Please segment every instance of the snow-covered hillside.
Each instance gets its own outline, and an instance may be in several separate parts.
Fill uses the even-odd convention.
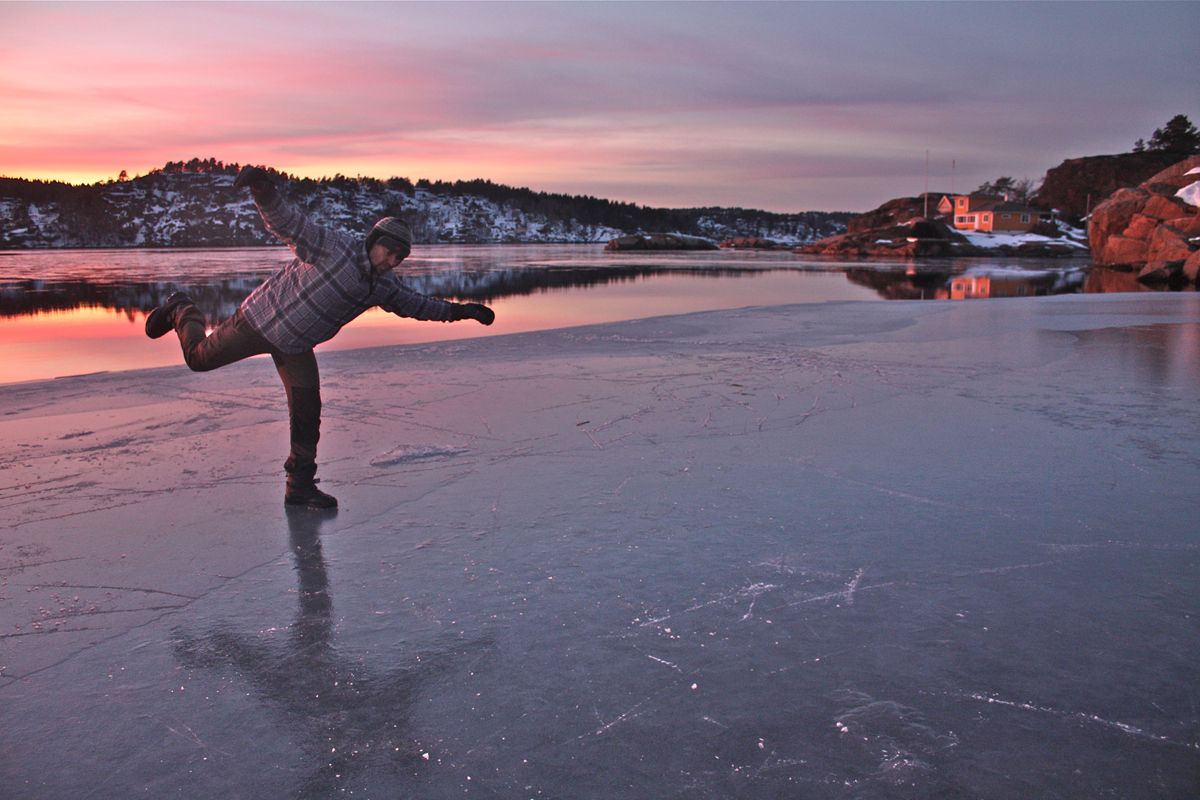
[[[0,249],[71,247],[220,247],[275,243],[267,233],[247,192],[234,189],[230,171],[182,172],[159,171],[132,180],[78,187],[8,179],[0,180]],[[299,180],[282,182],[285,197],[326,224],[360,234],[383,215],[405,216],[419,243],[594,243],[645,231],[634,224],[622,226],[578,219],[572,209],[590,206],[565,196],[538,195],[535,202],[499,200],[437,185],[421,186],[401,180],[380,181],[338,178],[323,181]],[[653,219],[670,219],[684,233],[718,240],[742,236],[769,238],[786,245],[798,244],[842,230],[846,214],[815,212],[788,215],[738,209],[655,210],[624,206],[624,217],[635,220],[640,212]],[[612,208],[607,202],[584,197],[591,207]]]

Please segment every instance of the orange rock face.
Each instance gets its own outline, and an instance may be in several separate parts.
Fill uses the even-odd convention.
[[[1190,207],[1173,197],[1169,197],[1158,194],[1151,194],[1140,213],[1158,220],[1169,220],[1185,215]]]
[[[1093,261],[1108,266],[1125,266],[1130,267],[1139,266],[1146,263],[1149,245],[1147,239],[1122,236],[1112,236],[1104,241],[1102,250],[1098,257],[1093,249]]]
[[[1105,253],[1105,243],[1114,236],[1129,236],[1126,232],[1135,217],[1145,205],[1150,195],[1142,189],[1120,189],[1094,209],[1088,226],[1089,242],[1094,259],[1103,264],[1114,264],[1123,262],[1110,260]]]
[[[1193,156],[1167,168],[1135,188],[1120,189],[1094,209],[1088,230],[1093,262],[1099,266],[1122,267],[1139,271],[1139,280],[1150,282],[1186,280],[1196,282],[1197,243],[1191,241],[1200,234],[1200,210],[1183,202],[1174,195],[1179,189],[1195,180],[1196,176],[1186,173],[1200,164],[1200,156]]]
[[[1190,255],[1183,265],[1183,273],[1186,279],[1193,283],[1200,283],[1200,249]]]

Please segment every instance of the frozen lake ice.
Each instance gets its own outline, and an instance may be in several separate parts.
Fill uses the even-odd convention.
[[[1200,496],[1200,304],[1195,295],[1084,295],[978,303],[835,303],[729,310],[476,340],[322,354],[327,410],[321,476],[343,503],[339,514],[285,513],[280,501],[286,413],[271,365],[248,361],[201,377],[176,367],[0,387],[3,526],[0,537],[0,782],[13,797],[756,797],[857,798],[1194,797],[1200,772],[1200,545],[1195,514]]]

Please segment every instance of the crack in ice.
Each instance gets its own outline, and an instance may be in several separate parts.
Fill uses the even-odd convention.
[[[1107,727],[1135,737],[1170,745],[1200,751],[1200,743],[1179,742],[1166,736],[1149,732],[1127,723],[1105,719],[1097,715],[1086,712],[1065,711],[1051,707],[1004,699],[976,692],[960,696],[977,701],[1037,713],[1045,714],[1065,719],[1074,719]]]
[[[753,609],[754,604],[761,595],[780,587],[776,584],[755,583],[750,585],[687,608],[677,613],[682,614],[694,612],[715,605],[719,605],[731,600],[735,601],[747,598],[751,600],[750,611],[741,619],[746,620]],[[643,627],[655,625],[669,620],[676,616],[673,612],[663,616],[649,619],[639,624]]]

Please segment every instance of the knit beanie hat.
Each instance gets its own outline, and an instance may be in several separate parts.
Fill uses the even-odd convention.
[[[381,243],[390,250],[399,250],[405,257],[411,252],[412,234],[410,227],[403,219],[396,217],[386,217],[379,220],[368,234],[366,241],[366,246],[368,251],[377,243]]]

